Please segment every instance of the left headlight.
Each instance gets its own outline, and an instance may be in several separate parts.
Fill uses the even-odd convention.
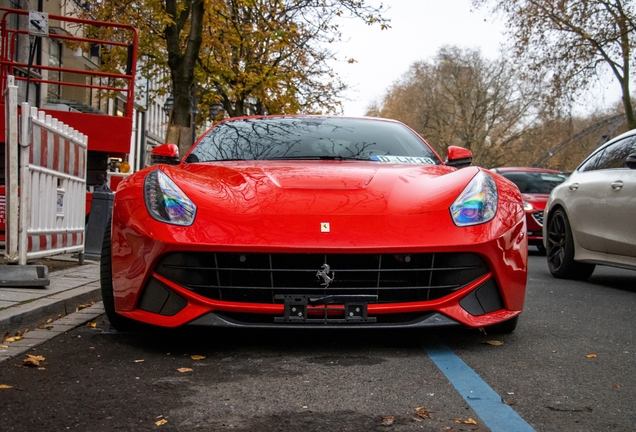
[[[164,173],[158,169],[149,173],[146,177],[144,183],[144,195],[146,207],[150,215],[158,221],[176,225],[188,226],[193,223],[197,207],[174,182]]]
[[[493,178],[481,170],[469,183],[450,207],[451,216],[454,222],[458,226],[471,226],[487,222],[494,218],[497,210],[498,202],[498,196],[496,184]]]

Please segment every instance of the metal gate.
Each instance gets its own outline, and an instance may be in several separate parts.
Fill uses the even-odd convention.
[[[7,229],[5,254],[8,260],[23,265],[30,259],[63,253],[84,252],[86,184],[87,137],[27,103],[21,106],[20,135],[19,143],[7,141],[7,195]],[[10,148],[19,148],[19,188],[12,187],[15,183],[18,163],[17,152],[9,151]],[[6,102],[6,111],[17,110],[17,103]],[[19,211],[10,211],[19,200]],[[15,118],[8,111],[6,119]],[[9,86],[9,94],[14,90]],[[12,131],[13,125],[6,128]]]

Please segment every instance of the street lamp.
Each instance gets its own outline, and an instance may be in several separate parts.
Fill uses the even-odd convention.
[[[174,109],[174,97],[172,93],[170,93],[163,106],[163,110],[166,115],[169,116],[171,111]]]
[[[190,102],[190,110],[191,118],[190,116],[191,126],[191,145],[195,144],[196,138],[196,117],[199,113],[197,101],[197,88],[194,82],[191,87]]]
[[[223,105],[223,104],[216,102],[218,103],[215,103],[211,104],[209,113],[211,118],[214,123],[215,118],[216,119],[220,112],[224,110]]]

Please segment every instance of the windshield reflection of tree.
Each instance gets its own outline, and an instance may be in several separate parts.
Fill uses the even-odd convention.
[[[223,123],[209,132],[193,151],[187,162],[200,162],[220,160],[248,160],[322,158],[344,158],[367,159],[372,155],[425,156],[431,156],[430,150],[420,142],[415,145],[401,145],[404,139],[395,138],[394,134],[381,128],[371,128],[371,122],[359,124],[352,120],[336,121],[332,119],[256,119]]]

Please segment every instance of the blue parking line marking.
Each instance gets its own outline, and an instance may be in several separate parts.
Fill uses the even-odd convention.
[[[429,357],[446,377],[469,405],[492,432],[534,432],[533,428],[508,405],[503,402],[501,397],[493,390],[463,361],[446,346],[435,344],[423,346]]]

